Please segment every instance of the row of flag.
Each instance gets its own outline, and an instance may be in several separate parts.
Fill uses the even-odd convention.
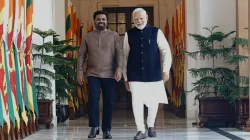
[[[73,39],[73,42],[69,42],[66,44],[74,47],[78,47],[81,45],[82,41],[82,30],[83,26],[81,25],[79,16],[76,11],[76,7],[72,4],[71,0],[68,0],[68,3],[66,8],[67,12],[66,17],[66,40]],[[68,92],[70,99],[68,102],[69,106],[70,107],[74,109],[74,112],[79,109],[79,105],[82,105],[88,101],[86,101],[87,97],[87,93],[86,88],[80,87],[78,87],[76,91],[70,91]],[[76,52],[71,52],[67,53],[66,57],[71,58],[77,59],[78,57],[78,51],[74,51]],[[72,94],[75,94],[75,96],[72,96]],[[86,87],[85,85],[84,87]]]
[[[12,123],[15,127],[20,128],[20,120],[22,119],[27,125],[28,121],[28,116],[30,116],[31,120],[36,120],[38,115],[38,110],[36,94],[34,86],[33,74],[32,57],[32,43],[33,21],[33,0],[1,0],[0,5],[0,124],[2,128],[6,127],[10,130],[10,123]],[[4,125],[6,122],[7,126]]]
[[[184,90],[184,69],[185,59],[185,55],[182,51],[186,50],[186,26],[185,7],[185,1],[187,0],[182,0],[180,4],[177,7],[174,15],[172,18],[172,33],[171,31],[172,39],[172,45],[173,61],[173,65],[171,70],[172,84],[172,89],[171,102],[175,105],[173,106],[178,107],[184,104],[185,104],[185,98],[186,98]],[[169,36],[168,34],[169,30],[165,29],[167,33],[166,37],[168,38]]]

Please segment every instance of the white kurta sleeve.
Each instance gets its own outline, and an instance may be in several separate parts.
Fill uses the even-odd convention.
[[[130,49],[130,46],[129,46],[127,33],[125,33],[124,40],[123,48],[124,52],[124,61],[123,76],[125,81],[127,81],[127,65],[128,57]]]
[[[163,72],[169,73],[171,67],[172,61],[172,57],[170,48],[169,44],[166,39],[162,31],[159,28],[158,32],[157,39],[158,46],[161,53],[162,60]]]

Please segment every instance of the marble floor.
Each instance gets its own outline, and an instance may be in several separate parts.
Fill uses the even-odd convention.
[[[250,132],[243,132],[238,130],[234,128],[215,128],[211,129],[207,128],[200,128],[192,125],[193,120],[183,119],[179,118],[175,116],[169,112],[159,111],[157,117],[156,122],[157,138],[146,138],[152,140],[231,140],[250,140]],[[60,124],[55,128],[49,130],[43,129],[28,137],[24,140],[88,140],[87,136],[89,132],[88,121],[88,116],[84,116],[76,120],[71,120],[67,123]],[[115,111],[113,120],[112,131],[112,135],[114,140],[132,140],[136,132],[136,130],[132,111]],[[96,139],[102,139],[102,133],[95,138]]]

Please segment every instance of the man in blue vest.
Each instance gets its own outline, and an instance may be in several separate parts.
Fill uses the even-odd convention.
[[[148,131],[147,135],[150,137],[156,137],[156,131],[154,127],[155,119],[157,114],[158,108],[158,104],[161,103],[167,104],[168,102],[164,84],[169,78],[169,72],[171,65],[172,61],[171,52],[169,45],[162,31],[158,28],[148,25],[147,24],[148,17],[146,12],[143,8],[138,8],[133,11],[133,19],[135,27],[127,31],[124,38],[124,66],[123,73],[127,90],[131,91],[132,97],[133,112],[138,133],[134,136],[134,140],[140,140],[146,138],[146,129],[144,123],[144,103],[148,108],[147,127]]]

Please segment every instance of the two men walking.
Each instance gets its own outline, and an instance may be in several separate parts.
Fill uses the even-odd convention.
[[[172,62],[170,47],[161,30],[153,26],[147,25],[148,16],[145,10],[141,8],[136,8],[133,13],[133,19],[135,27],[127,31],[125,34],[124,42],[122,43],[117,32],[107,30],[107,13],[100,11],[95,12],[93,18],[94,18],[96,30],[87,34],[79,51],[78,67],[78,80],[79,84],[83,84],[83,65],[84,59],[88,54],[88,68],[87,72],[89,89],[89,124],[91,130],[88,136],[90,138],[96,137],[99,133],[99,105],[100,89],[102,89],[103,101],[103,112],[102,122],[103,139],[111,139],[111,126],[112,114],[114,106],[115,96],[115,90],[116,82],[120,80],[123,74],[126,88],[132,93],[132,100],[133,112],[138,133],[137,132],[133,140],[138,140],[145,139],[147,135],[150,137],[156,137],[156,133],[154,125],[159,103],[168,104],[164,83],[168,80],[170,67]],[[148,115],[147,120],[148,132],[146,135],[146,129],[144,124],[143,109],[144,103],[148,108]]]

